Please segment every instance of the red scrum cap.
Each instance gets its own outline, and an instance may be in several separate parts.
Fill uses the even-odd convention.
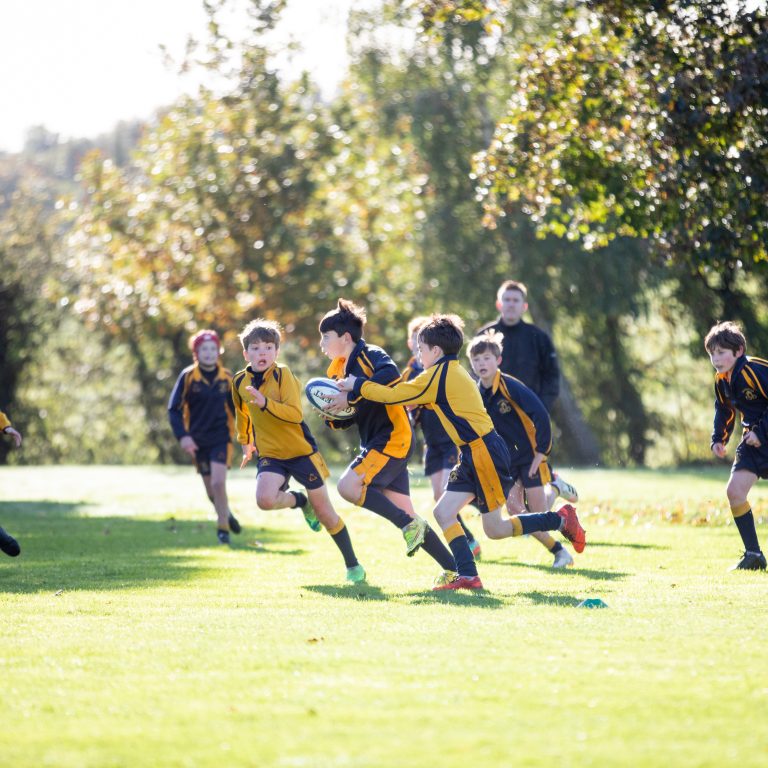
[[[218,334],[213,330],[207,328],[196,333],[190,340],[190,346],[194,356],[197,357],[197,350],[201,344],[207,341],[213,341],[220,349],[220,340]]]

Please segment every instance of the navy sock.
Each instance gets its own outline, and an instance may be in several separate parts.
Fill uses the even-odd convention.
[[[549,550],[552,554],[556,554],[561,550],[563,549],[563,545],[559,542],[555,542],[554,546]]]
[[[369,487],[362,505],[366,509],[372,511],[388,520],[401,529],[410,523],[412,519],[406,512],[399,508],[380,491]]]
[[[740,534],[742,540],[746,551],[757,553],[761,551],[756,531],[753,513],[750,509],[747,513],[734,517],[734,521]]]
[[[445,570],[456,571],[457,567],[454,556],[442,542],[433,529],[428,526],[425,535],[424,541],[421,548],[428,554]]]
[[[461,576],[473,577],[478,575],[476,565],[466,536],[460,535],[451,540],[449,543],[450,548],[454,556],[456,564],[456,571]]]
[[[547,512],[545,513],[532,513],[519,515],[517,516],[522,526],[522,533],[525,534],[542,531],[552,531],[559,530],[562,523],[562,518],[555,512]]]
[[[295,498],[295,505],[291,508],[303,508],[307,504],[308,500],[307,496],[303,492],[297,491],[287,491],[293,494]]]
[[[353,549],[348,529],[345,525],[341,530],[331,536],[334,542],[342,553],[346,567],[350,568],[359,564]]]

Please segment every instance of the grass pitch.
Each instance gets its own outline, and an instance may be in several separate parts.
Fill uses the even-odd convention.
[[[409,560],[393,526],[369,513],[338,502],[370,579],[368,586],[345,586],[341,556],[325,533],[312,534],[297,511],[259,512],[254,505],[252,471],[230,473],[232,505],[245,527],[231,549],[219,547],[201,483],[189,468],[0,468],[0,523],[21,541],[22,556],[0,560],[0,753],[3,765],[66,768],[134,766],[287,766],[375,768],[498,766],[764,766],[768,761],[768,663],[764,647],[768,610],[768,574],[727,572],[741,549],[723,494],[727,472],[566,472],[581,494],[579,508],[590,542],[572,570],[552,571],[550,555],[531,538],[493,542],[482,538],[484,594],[433,594],[429,588],[438,568],[423,552]],[[421,479],[413,490],[418,510],[429,511],[431,494]],[[577,608],[584,598],[601,598],[608,609]],[[757,513],[767,508],[768,494],[759,489],[752,502]],[[468,522],[479,533],[478,517]]]

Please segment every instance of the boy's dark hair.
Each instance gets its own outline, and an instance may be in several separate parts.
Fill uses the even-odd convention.
[[[704,341],[704,345],[707,352],[710,353],[717,347],[730,350],[736,353],[741,349],[746,352],[747,344],[745,336],[741,328],[737,323],[730,321],[725,321],[713,326],[707,334]]]
[[[489,352],[497,358],[502,357],[503,343],[503,333],[490,331],[476,336],[470,341],[467,352],[467,355],[470,359],[484,353]]]
[[[325,333],[331,331],[336,332],[340,338],[344,333],[349,333],[352,340],[356,343],[362,338],[362,333],[366,318],[366,313],[364,309],[347,300],[339,298],[337,308],[326,313],[320,321],[319,328],[320,333]]]
[[[273,343],[277,349],[279,349],[281,340],[281,327],[278,322],[269,320],[262,318],[257,318],[247,324],[239,335],[240,340],[244,350],[247,350],[250,344],[256,342],[260,342]]]
[[[418,332],[418,341],[431,347],[440,347],[446,355],[458,354],[463,344],[464,339],[463,332],[464,323],[460,317],[454,314],[433,314]]]
[[[507,280],[501,284],[497,291],[497,300],[500,300],[504,293],[510,290],[515,290],[521,293],[524,301],[527,301],[527,288],[525,284],[521,282],[513,280]]]

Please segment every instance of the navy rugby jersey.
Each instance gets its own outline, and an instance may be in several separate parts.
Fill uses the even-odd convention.
[[[734,367],[730,372],[723,374],[717,373],[715,379],[715,411],[712,444],[719,442],[726,444],[733,433],[736,410],[740,414],[743,430],[754,431],[763,445],[768,445],[768,361],[754,357],[742,355],[736,361]]]
[[[426,445],[434,447],[439,446],[450,446],[454,444],[442,425],[437,415],[429,404],[417,407],[412,412],[414,424],[421,426]],[[410,381],[424,371],[423,367],[416,357],[412,357],[408,362],[402,376],[404,381]]]
[[[327,421],[332,429],[347,428],[354,422],[359,429],[361,448],[366,449],[375,449],[393,458],[405,458],[409,456],[413,440],[412,429],[405,409],[398,405],[384,405],[363,399],[358,393],[348,395],[348,402],[357,409],[352,419],[337,422]],[[381,347],[366,344],[363,338],[355,346],[349,358],[338,358],[332,361],[328,369],[328,377],[340,379],[350,375],[379,384],[386,388],[397,384],[401,379],[399,370],[390,357]]]
[[[560,378],[558,358],[553,344],[549,336],[538,327],[522,320],[513,325],[506,325],[500,317],[495,321],[480,328],[476,335],[480,335],[489,331],[500,332],[503,336],[501,371],[520,380],[537,394],[547,409],[551,409],[559,394]]]
[[[538,396],[528,387],[517,379],[498,370],[491,386],[487,388],[478,382],[483,402],[496,430],[505,441],[510,451],[514,465],[529,463],[533,460],[535,453],[549,454],[551,450],[551,424],[546,408]]]
[[[183,370],[176,381],[168,402],[168,416],[174,434],[177,439],[191,435],[199,447],[217,445],[231,441],[234,433],[234,408],[231,393],[232,374],[219,364],[210,380],[205,376],[197,362]]]

